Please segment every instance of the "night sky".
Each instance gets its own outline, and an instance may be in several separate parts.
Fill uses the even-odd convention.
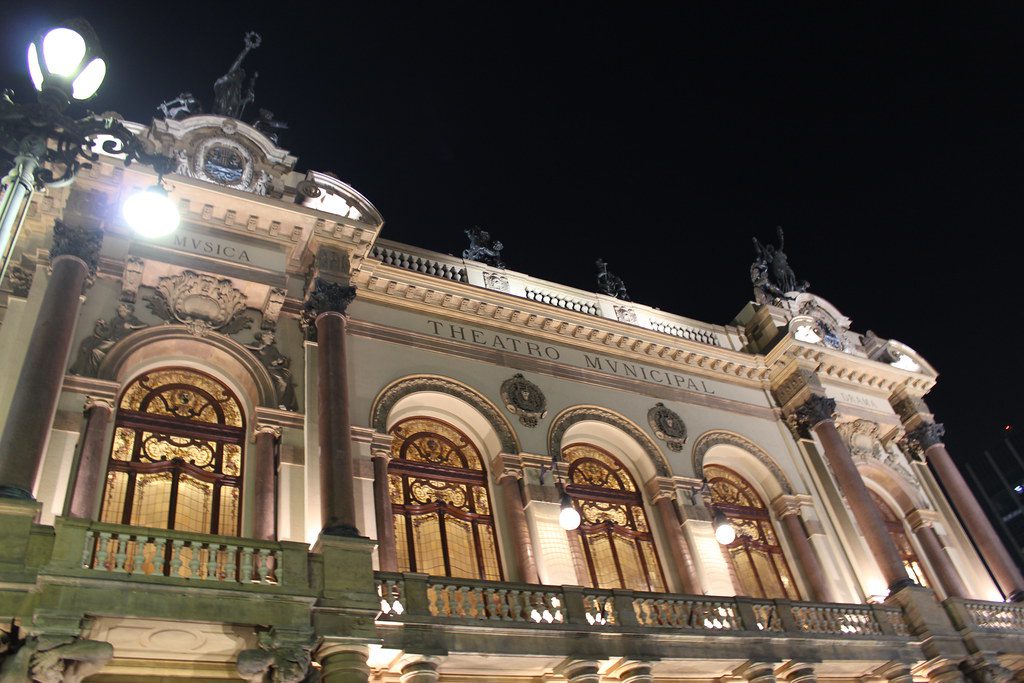
[[[770,241],[781,224],[795,274],[852,319],[854,329],[899,339],[922,353],[942,374],[928,402],[946,428],[953,457],[970,461],[1020,418],[1019,247],[1024,177],[1024,3],[640,3],[342,3],[325,10],[316,3],[272,3],[270,12],[226,3],[35,3],[6,8],[0,31],[0,86],[15,88],[18,102],[32,97],[24,67],[26,46],[37,30],[64,17],[81,16],[93,23],[109,59],[108,78],[91,108],[147,122],[159,102],[190,90],[210,108],[213,82],[233,61],[249,28],[263,34],[263,45],[246,60],[247,72],[259,71],[255,102],[291,125],[281,143],[300,158],[299,168],[331,171],[366,195],[386,217],[385,238],[458,255],[466,244],[462,229],[478,223],[503,242],[510,269],[594,291],[594,259],[603,256],[625,281],[634,300],[705,321],[727,324],[750,297],[751,235]]]

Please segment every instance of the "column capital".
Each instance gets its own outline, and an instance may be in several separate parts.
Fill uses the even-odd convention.
[[[913,510],[906,514],[906,520],[915,533],[920,529],[933,527],[934,523],[940,521],[941,517],[936,511],[924,508],[919,508]]]
[[[766,662],[760,662],[751,660],[737,667],[733,672],[734,675],[739,676],[751,683],[772,683],[776,680],[774,672],[774,663]]]
[[[675,484],[672,478],[666,477],[655,477],[647,482],[646,488],[652,502],[657,503],[663,499],[674,500],[677,496]]]
[[[347,319],[346,309],[356,297],[356,290],[354,286],[332,281],[319,276],[313,276],[307,294],[302,313],[300,323],[310,341],[315,341],[317,337],[317,321],[323,316],[338,315],[343,321]]]
[[[771,501],[770,506],[773,512],[776,516],[780,520],[792,515],[802,516],[802,511],[803,503],[800,498],[794,495],[788,495],[782,494]]]
[[[104,397],[90,395],[87,396],[83,406],[83,413],[88,414],[94,409],[104,410],[112,413],[115,409],[115,404],[113,399]]]
[[[653,681],[652,674],[652,662],[639,660],[627,660],[620,665],[615,673],[619,681],[626,683],[650,683]]]
[[[97,270],[103,235],[102,230],[77,226],[73,226],[59,219],[55,221],[53,232],[53,244],[50,250],[50,257],[51,263],[61,256],[67,256],[74,257],[82,261],[86,266],[89,278],[94,278]]]
[[[915,457],[924,460],[927,452],[931,447],[944,444],[942,440],[945,434],[944,426],[940,423],[927,422],[912,431],[908,431],[904,437],[899,443],[900,447]]]
[[[890,661],[874,670],[872,674],[893,683],[913,683],[913,678],[909,664],[898,661]]]
[[[500,482],[505,479],[511,477],[520,480],[524,478],[523,460],[520,454],[505,453],[501,452],[494,460],[492,465],[496,473],[496,480]]]
[[[794,408],[790,416],[792,423],[800,430],[809,433],[820,424],[833,419],[836,411],[836,403],[834,399],[812,392],[805,401]]]
[[[777,670],[776,676],[787,683],[812,683],[817,680],[817,674],[814,668],[814,664],[795,660],[791,660]]]
[[[386,462],[390,462],[392,457],[394,438],[393,434],[385,434],[376,432],[371,436],[370,447],[371,459],[383,458]]]
[[[554,668],[554,673],[564,676],[569,683],[599,683],[601,677],[599,673],[600,667],[600,662],[593,660],[567,659]]]
[[[282,430],[280,426],[271,424],[261,423],[257,423],[253,430],[254,440],[260,435],[267,434],[271,435],[275,441],[280,439],[282,435]]]
[[[400,683],[424,683],[428,681],[438,681],[437,669],[442,661],[441,657],[429,655],[407,654],[401,657],[398,664],[400,672]]]

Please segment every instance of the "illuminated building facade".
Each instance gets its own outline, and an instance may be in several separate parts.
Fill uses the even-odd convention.
[[[1003,598],[1020,596],[1024,581],[953,467],[925,398],[938,374],[917,352],[898,342],[859,334],[836,307],[797,284],[780,247],[761,247],[752,272],[758,295],[727,326],[709,325],[628,301],[621,283],[605,270],[598,295],[502,268],[496,244],[475,232],[470,258],[456,258],[381,239],[382,218],[367,199],[329,173],[295,171],[296,159],[260,131],[227,116],[192,115],[135,128],[158,151],[179,160],[171,191],[185,219],[176,234],[152,241],[131,235],[114,209],[128,190],[152,184],[152,175],[105,157],[71,186],[35,197],[3,292],[0,472],[0,620],[5,630],[0,673],[40,680],[88,680],[463,681],[615,681],[1008,680],[1024,670],[1024,609]],[[581,517],[577,529],[562,529],[563,500]],[[724,545],[715,537],[717,520],[726,519],[735,536]]]

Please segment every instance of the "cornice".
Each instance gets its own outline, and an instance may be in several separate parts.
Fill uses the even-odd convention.
[[[447,319],[470,324],[484,324],[494,329],[518,333],[599,353],[612,354],[639,362],[652,362],[700,376],[761,388],[768,371],[761,356],[703,344],[607,319],[567,310],[496,291],[396,268],[368,260],[352,280],[359,288],[361,300],[379,303],[423,313],[434,313]]]

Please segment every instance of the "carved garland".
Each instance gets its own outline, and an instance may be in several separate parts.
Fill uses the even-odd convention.
[[[766,452],[749,440],[739,435],[724,431],[712,431],[701,435],[694,444],[692,457],[696,476],[703,478],[703,463],[706,453],[716,445],[730,445],[740,449],[753,456],[768,469],[779,484],[785,494],[789,495],[793,494],[793,488],[782,470]]]
[[[611,411],[595,406],[579,406],[567,409],[554,418],[548,437],[548,449],[551,454],[560,453],[563,436],[570,426],[585,421],[595,421],[609,424],[622,430],[638,443],[654,466],[658,476],[667,477],[672,476],[670,466],[659,448],[641,428],[631,421]]]
[[[485,397],[464,384],[443,377],[422,375],[400,379],[385,387],[375,400],[370,412],[370,423],[378,433],[387,433],[387,418],[398,401],[411,394],[422,392],[434,392],[446,394],[465,401],[478,410],[493,427],[499,439],[503,452],[513,454],[521,452],[518,440],[512,427],[504,418],[496,407]]]

